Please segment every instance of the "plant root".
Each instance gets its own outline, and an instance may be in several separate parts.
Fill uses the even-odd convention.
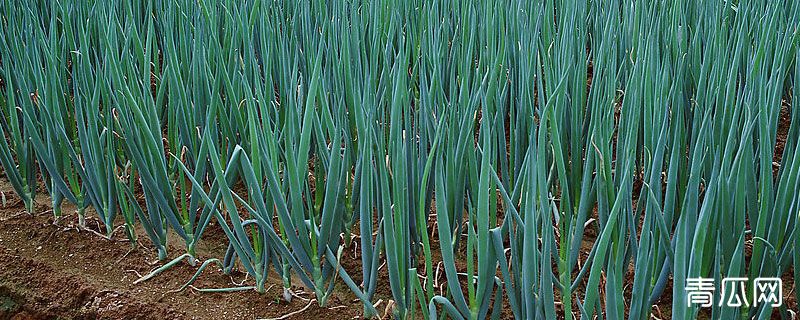
[[[312,304],[312,303],[316,301],[316,299],[311,299],[306,306],[301,309],[297,310],[276,318],[272,318],[258,319],[261,320],[284,320],[288,318],[301,313],[307,310]]]

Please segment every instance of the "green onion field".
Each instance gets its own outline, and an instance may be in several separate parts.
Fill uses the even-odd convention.
[[[796,319],[800,294],[800,133],[800,1],[792,0],[530,0],[374,0],[180,0],[146,1],[11,0],[0,2],[0,249],[0,315],[0,319],[236,319],[241,318],[534,319]],[[760,281],[779,281],[780,305],[759,299]],[[107,301],[109,288],[132,301],[127,308],[92,307],[92,300]],[[80,298],[71,290],[46,290],[95,280],[96,290],[84,284]],[[740,291],[724,279],[741,279],[740,305],[730,305],[728,296]],[[190,309],[211,304],[238,314]],[[714,301],[706,307],[697,301],[705,294]],[[703,278],[711,287],[694,287]]]

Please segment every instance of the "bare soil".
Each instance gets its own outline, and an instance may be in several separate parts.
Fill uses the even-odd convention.
[[[74,214],[63,219],[56,226],[47,200],[43,196],[37,203],[37,215],[29,216],[5,179],[0,179],[0,191],[5,195],[8,205],[0,209],[0,319],[32,320],[47,319],[249,319],[279,317],[309,307],[287,319],[350,319],[360,317],[362,309],[360,302],[350,300],[352,295],[336,295],[329,300],[328,308],[319,307],[317,303],[296,298],[290,303],[282,301],[282,289],[278,279],[269,279],[265,295],[252,291],[229,293],[199,293],[189,290],[178,293],[168,293],[180,287],[196,272],[196,268],[183,262],[148,281],[136,285],[132,284],[138,277],[161,265],[152,250],[142,248],[132,249],[131,244],[124,240],[107,240],[87,231],[79,231],[74,226],[77,219]],[[228,276],[213,268],[207,268],[194,286],[202,288],[222,288],[234,286],[233,281],[240,282],[245,278],[243,272]],[[201,260],[222,255],[213,253],[226,247],[218,225],[210,226],[207,236],[198,249],[198,255]],[[170,260],[183,252],[180,247],[171,245]],[[314,296],[302,293],[303,288],[294,288],[299,296],[310,299]],[[75,210],[64,205],[65,216]],[[118,237],[125,238],[120,231]]]

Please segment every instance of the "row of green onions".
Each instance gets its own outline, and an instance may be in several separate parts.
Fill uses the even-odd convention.
[[[800,245],[800,153],[799,46],[800,4],[796,1],[551,1],[284,1],[172,0],[163,2],[62,0],[0,2],[0,165],[27,211],[32,212],[41,180],[59,220],[64,200],[76,206],[80,226],[89,229],[86,218],[99,220],[101,236],[112,239],[121,228],[132,244],[147,243],[166,264],[141,282],[184,259],[197,263],[195,249],[210,225],[217,224],[230,241],[225,256],[205,260],[190,283],[209,265],[230,272],[239,265],[254,279],[254,286],[213,289],[209,291],[265,290],[271,272],[283,279],[284,297],[291,300],[293,284],[308,287],[322,307],[341,282],[363,302],[365,317],[378,317],[377,282],[389,281],[394,318],[498,319],[505,313],[528,319],[581,318],[648,319],[658,301],[670,301],[673,319],[696,318],[701,310],[687,302],[683,284],[690,278],[798,276]],[[789,317],[788,308],[753,305],[736,308],[715,306],[709,311],[714,319]],[[344,251],[354,247],[360,252],[361,271],[343,268]],[[181,237],[186,252],[167,252],[168,235]]]

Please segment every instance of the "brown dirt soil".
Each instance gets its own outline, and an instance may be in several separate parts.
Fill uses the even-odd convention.
[[[67,216],[54,226],[48,199],[43,198],[37,202],[37,215],[31,216],[26,213],[5,179],[0,179],[0,191],[6,195],[8,207],[0,208],[0,319],[247,319],[279,317],[305,308],[310,303],[296,298],[289,304],[281,299],[281,285],[277,279],[268,279],[267,291],[264,295],[253,291],[230,293],[197,293],[189,290],[179,293],[167,293],[178,288],[196,272],[197,268],[183,262],[148,281],[134,285],[138,273],[143,274],[160,265],[151,250],[143,249],[132,250],[128,241],[110,241],[88,232],[74,229],[76,216]],[[350,299],[350,295],[337,294],[329,300],[328,308],[319,307],[315,302],[302,312],[287,319],[323,318],[328,319],[350,319],[361,316],[361,304]],[[228,276],[215,268],[208,268],[194,285],[201,288],[216,288],[233,287],[232,280],[239,282],[245,277],[241,272]],[[219,226],[210,226],[204,242],[197,247],[200,260],[222,254],[211,254],[226,247],[215,242],[221,241]],[[170,260],[182,252],[180,247],[170,244]],[[302,288],[294,289],[301,296],[313,299],[312,295],[302,293]],[[71,214],[75,209],[64,206],[64,214]],[[144,235],[140,233],[141,243],[148,245]]]
[[[790,100],[787,98],[782,100],[781,108],[778,120],[778,129],[776,137],[776,144],[774,152],[773,165],[773,178],[777,178],[780,169],[780,165],[784,154],[785,146],[788,137],[788,133],[791,123],[791,108],[789,104]]]

